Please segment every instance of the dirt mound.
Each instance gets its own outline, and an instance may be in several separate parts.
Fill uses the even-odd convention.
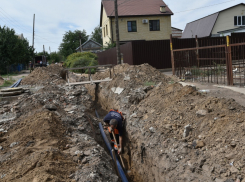
[[[208,97],[197,91],[192,87],[188,86],[184,87],[178,83],[176,83],[174,78],[163,76],[156,70],[149,68],[141,72],[145,65],[128,67],[127,66],[117,73],[111,82],[107,82],[101,83],[97,89],[97,97],[99,102],[105,110],[113,108],[117,108],[125,113],[126,121],[126,144],[123,158],[128,159],[126,164],[131,173],[131,181],[161,181],[165,182],[170,181],[233,181],[245,179],[244,150],[245,139],[243,139],[245,124],[245,116],[244,107],[239,105],[232,99]],[[146,82],[155,82],[154,86],[147,86]]]
[[[35,68],[33,72],[23,79],[21,83],[23,85],[46,85],[50,83],[54,83],[57,85],[62,85],[66,83],[65,78],[65,73],[66,71],[61,67],[55,64],[53,64],[47,67],[39,67]]]
[[[118,182],[118,177],[112,167],[110,158],[103,148],[98,144],[102,144],[102,140],[98,126],[98,121],[90,112],[93,102],[88,94],[86,89],[82,86],[66,87],[53,84],[49,84],[36,93],[25,96],[20,96],[18,100],[12,103],[3,103],[0,106],[0,124],[0,173],[1,181],[38,181],[36,182],[51,181],[107,181]],[[4,114],[9,112],[9,115]]]
[[[73,161],[71,156],[65,154],[62,151],[68,143],[68,140],[64,137],[65,129],[62,125],[60,120],[55,117],[53,113],[47,112],[46,112],[36,114],[21,121],[15,128],[8,131],[8,135],[6,134],[1,137],[1,145],[4,150],[1,151],[0,160],[1,164],[0,169],[3,181],[72,181],[68,178],[76,169],[76,165]]]
[[[4,84],[4,80],[0,75],[0,86]]]

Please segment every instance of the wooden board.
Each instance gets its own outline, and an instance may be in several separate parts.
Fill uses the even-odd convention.
[[[24,90],[23,89],[22,87],[18,87],[16,88],[9,88],[0,90],[0,92],[12,92]]]
[[[65,84],[69,86],[70,85],[76,85],[89,84],[98,83],[111,81],[113,79],[108,79],[104,80],[99,80],[87,81],[81,82],[69,83]]]
[[[14,92],[0,92],[0,97],[11,96],[19,95],[23,93],[23,91],[16,91]]]

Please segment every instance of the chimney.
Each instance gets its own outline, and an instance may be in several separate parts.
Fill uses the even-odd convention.
[[[166,7],[167,6],[163,5],[161,6],[160,7],[160,12],[162,13],[166,13]]]

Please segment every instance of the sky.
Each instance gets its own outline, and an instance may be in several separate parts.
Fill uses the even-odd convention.
[[[62,41],[63,36],[67,31],[82,30],[86,30],[88,36],[91,34],[95,27],[99,25],[100,21],[101,0],[28,0],[0,0],[0,27],[5,25],[15,30],[17,34],[23,33],[24,37],[28,39],[30,45],[32,45],[33,17],[35,13],[35,37],[34,46],[37,52],[42,52],[44,44],[45,50],[49,52],[51,49],[51,52],[58,51],[59,46]],[[171,20],[173,25],[171,26],[184,30],[186,24],[190,22],[221,10],[240,3],[245,3],[244,0],[170,0],[164,0],[164,1],[174,13]]]

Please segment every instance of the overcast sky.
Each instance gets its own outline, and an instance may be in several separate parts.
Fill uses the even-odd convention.
[[[7,26],[14,29],[18,34],[23,33],[25,37],[29,40],[30,45],[32,45],[32,37],[33,15],[34,13],[36,17],[35,30],[35,47],[38,52],[42,51],[44,45],[47,52],[50,46],[52,52],[57,51],[63,36],[66,31],[82,30],[85,29],[89,36],[93,30],[100,23],[100,12],[101,0],[27,0],[0,0],[0,26]],[[166,3],[174,13],[172,17],[172,26],[184,30],[186,23],[190,22],[221,10],[240,3],[244,3],[244,0],[171,0],[165,0]]]

